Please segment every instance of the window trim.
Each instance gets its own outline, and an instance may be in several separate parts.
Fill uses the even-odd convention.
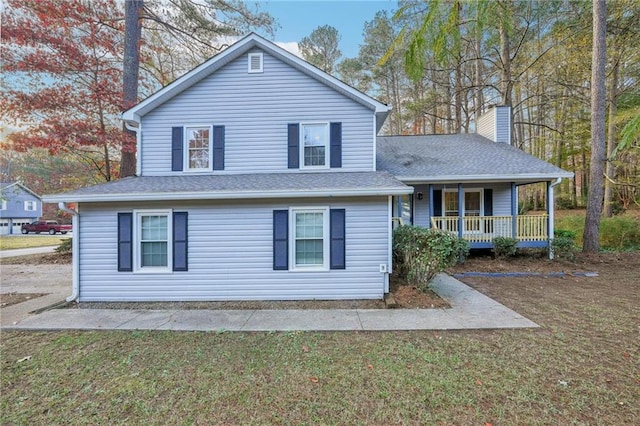
[[[289,214],[289,271],[296,272],[309,272],[330,271],[330,210],[328,206],[307,206],[305,207],[289,207]],[[323,261],[322,265],[312,265],[308,266],[302,265],[296,265],[296,253],[295,249],[296,241],[296,217],[297,213],[323,213]]]
[[[263,73],[264,71],[264,57],[262,52],[253,52],[248,54],[247,58],[248,62],[247,67],[248,73]],[[253,69],[251,65],[252,65],[252,58],[254,57],[258,57],[259,59],[260,67],[257,69]]]
[[[183,170],[189,173],[208,172],[213,170],[213,126],[210,124],[195,124],[191,125],[187,125],[183,126],[183,165]],[[209,147],[208,162],[209,164],[207,168],[191,168],[189,162],[189,142],[188,133],[190,129],[204,129],[205,127],[209,132]]]
[[[37,201],[31,200],[25,200],[23,206],[24,206],[24,210],[27,211],[33,212],[37,211],[38,206],[37,205]],[[32,210],[28,208],[28,204],[30,204],[30,202],[33,206]]]
[[[133,273],[173,273],[173,209],[145,209],[143,210],[133,210]],[[155,216],[167,216],[167,267],[145,267],[141,266],[142,260],[141,258],[142,254],[141,246],[142,216]]]
[[[475,192],[479,193],[480,203],[480,217],[484,216],[484,188],[463,188],[463,205],[458,207],[458,216],[448,216],[451,217],[465,217],[466,209],[466,204],[464,198],[464,194],[468,192]],[[442,193],[442,217],[446,217],[446,211],[445,193],[458,193],[458,188],[443,188]]]
[[[330,134],[330,123],[327,121],[320,122],[299,122],[299,169],[316,170],[325,170],[330,168],[330,151],[331,147]],[[305,157],[304,131],[304,126],[317,126],[322,124],[324,127],[325,139],[324,148],[325,146],[324,165],[309,166],[305,165]]]

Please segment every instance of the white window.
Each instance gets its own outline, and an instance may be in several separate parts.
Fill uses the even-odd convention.
[[[327,168],[328,164],[327,158],[329,151],[329,127],[328,123],[315,123],[313,124],[301,124],[301,136],[300,138],[302,146],[300,152],[301,158],[300,162],[303,168]]]
[[[136,242],[134,251],[135,261],[135,270],[142,272],[170,272],[172,266],[170,261],[172,257],[171,237],[172,233],[171,218],[171,211],[137,211],[135,214],[135,234]]]
[[[37,209],[37,202],[35,201],[25,201],[24,204],[24,210],[27,211],[36,211]]]
[[[248,53],[248,73],[263,73],[263,53]]]
[[[7,204],[6,200],[2,199],[0,205],[1,203],[0,210],[7,210]]]
[[[463,189],[463,205],[461,210],[458,201],[458,193],[457,189],[446,189],[443,193],[443,216],[482,216],[484,210],[483,208],[482,189]]]
[[[293,231],[293,238],[290,239],[292,245],[290,252],[292,257],[291,261],[292,269],[297,270],[321,270],[328,269],[329,240],[328,235],[329,226],[328,221],[328,209],[325,208],[321,209],[292,209],[291,220],[291,228]]]
[[[203,126],[201,127],[188,127],[185,129],[186,137],[186,151],[187,155],[186,162],[186,170],[211,170],[211,164],[212,144],[211,140],[212,134],[210,126]]]

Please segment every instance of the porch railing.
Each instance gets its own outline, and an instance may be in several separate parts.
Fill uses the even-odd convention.
[[[469,242],[492,242],[495,237],[513,237],[513,227],[512,216],[466,216],[462,218],[462,237]],[[548,239],[547,220],[547,215],[525,215],[516,217],[516,234],[515,238],[519,241],[544,241]],[[452,232],[458,234],[460,224],[459,217],[455,216],[447,216],[445,217],[432,217],[431,220],[432,227]]]

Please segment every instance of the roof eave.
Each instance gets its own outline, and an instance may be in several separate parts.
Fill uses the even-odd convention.
[[[568,172],[560,173],[538,173],[516,174],[486,175],[452,175],[430,176],[394,176],[404,183],[417,183],[422,182],[431,183],[454,182],[468,182],[481,183],[509,181],[529,181],[553,180],[559,178],[572,178],[574,173]]]
[[[42,200],[49,203],[66,202],[117,202],[140,201],[168,201],[191,200],[221,200],[254,199],[297,198],[340,197],[365,196],[379,196],[404,195],[413,193],[413,187],[403,187],[360,189],[340,189],[289,191],[225,191],[203,192],[173,192],[139,193],[103,194],[59,194],[45,195]]]

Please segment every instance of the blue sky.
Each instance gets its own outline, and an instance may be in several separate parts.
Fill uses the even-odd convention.
[[[377,11],[385,9],[393,13],[397,8],[397,1],[383,0],[349,0],[345,1],[335,0],[263,0],[258,2],[261,10],[268,12],[277,19],[280,26],[276,33],[274,41],[281,43],[291,43],[298,42],[319,26],[328,25],[335,27],[341,36],[340,48],[344,58],[357,56],[359,46],[363,41],[362,33],[365,22],[373,19]]]

